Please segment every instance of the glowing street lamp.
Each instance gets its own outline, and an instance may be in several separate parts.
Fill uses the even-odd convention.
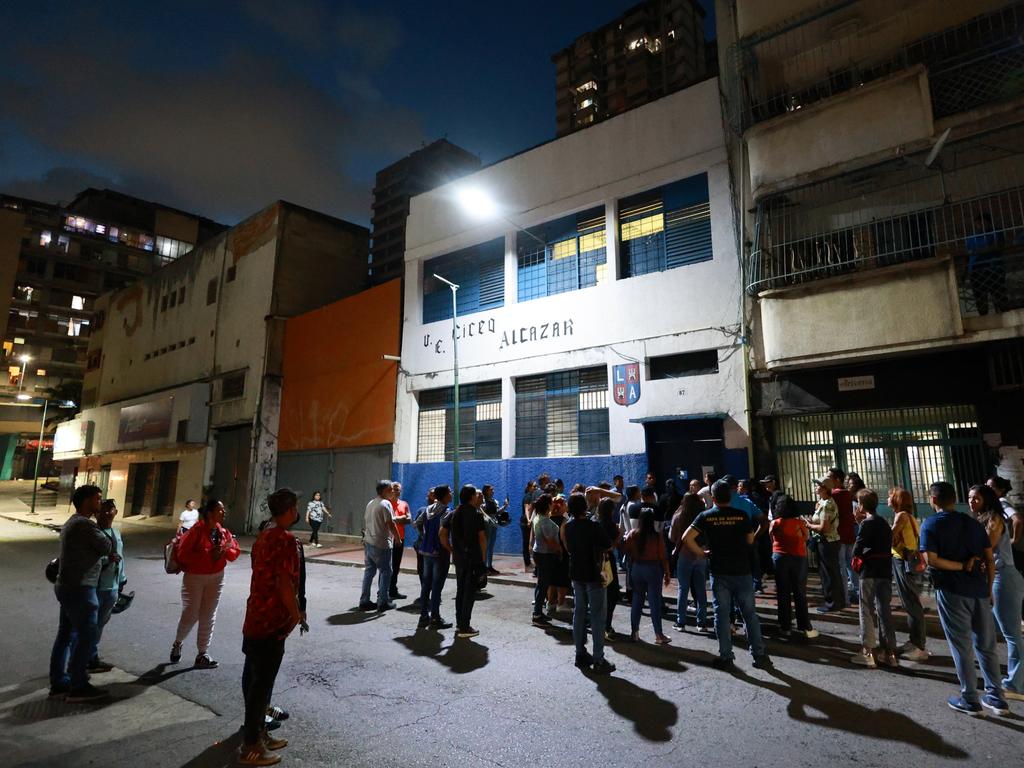
[[[28,354],[21,354],[18,359],[22,363],[21,372],[19,379],[18,399],[22,399],[21,394],[27,370],[27,365],[31,358]]]
[[[459,480],[460,419],[460,397],[458,373],[458,345],[457,322],[457,292],[460,286],[434,273],[433,277],[448,285],[452,291],[453,365],[454,420],[453,461],[453,490],[457,495],[460,489]]]
[[[517,224],[501,213],[501,207],[488,191],[478,186],[460,186],[455,191],[455,199],[461,209],[472,218],[480,221],[499,219],[505,222],[519,231],[524,233],[546,248],[548,244],[535,234]]]

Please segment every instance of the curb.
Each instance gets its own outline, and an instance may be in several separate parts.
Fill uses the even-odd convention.
[[[54,524],[46,523],[39,521],[27,520],[20,517],[13,516],[8,514],[0,513],[0,519],[7,520],[13,522],[20,523],[36,527],[43,528],[60,533],[61,526]]]

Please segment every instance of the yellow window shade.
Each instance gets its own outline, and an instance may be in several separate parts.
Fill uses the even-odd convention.
[[[621,224],[621,239],[625,241],[662,232],[664,228],[664,218],[663,214],[659,212],[657,214],[629,222]]]
[[[577,252],[577,247],[576,238],[570,240],[566,240],[553,244],[552,249],[552,260],[559,260],[571,256],[575,256]]]
[[[605,248],[606,244],[606,234],[604,230],[599,231],[581,236],[579,240],[580,252],[586,252]]]
[[[595,271],[596,284],[601,284],[606,281],[607,273],[607,264],[597,264]]]

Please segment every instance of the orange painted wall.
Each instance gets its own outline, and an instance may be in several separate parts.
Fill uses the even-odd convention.
[[[279,434],[279,451],[315,450],[389,444],[393,443],[398,363],[381,359],[382,354],[398,355],[400,339],[400,280],[396,279],[324,307],[285,321],[283,385]]]

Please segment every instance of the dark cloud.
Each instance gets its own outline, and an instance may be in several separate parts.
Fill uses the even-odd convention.
[[[323,84],[281,56],[267,55],[251,42],[225,41],[224,52],[207,50],[172,63],[145,58],[145,41],[120,41],[119,46],[84,33],[73,39],[22,45],[17,51],[18,81],[0,80],[0,99],[7,124],[55,156],[76,159],[45,172],[40,178],[0,181],[4,189],[47,199],[66,199],[84,186],[105,185],[231,222],[280,198],[357,221],[369,219],[371,177],[355,178],[352,169],[366,156],[391,160],[418,146],[422,138],[417,114],[386,103],[366,74],[355,72],[348,77],[353,87],[341,88],[337,73]],[[320,14],[324,6],[306,2],[303,21],[278,27],[278,33],[296,45],[337,33]],[[372,15],[362,14],[356,26],[368,24]],[[384,37],[391,41],[397,33],[394,29]]]

